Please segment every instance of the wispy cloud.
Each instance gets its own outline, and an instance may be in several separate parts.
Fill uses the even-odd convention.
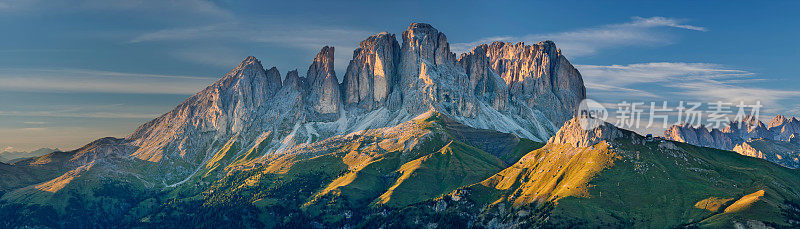
[[[18,109],[6,109],[0,110],[0,116],[33,117],[51,117],[74,118],[99,118],[122,119],[148,119],[157,117],[161,111],[169,109],[169,106],[165,109],[159,106],[133,106],[126,104],[107,104],[85,105],[59,105],[18,107]],[[48,123],[41,121],[24,121],[23,124],[34,125],[43,125]],[[154,113],[149,113],[145,111],[154,111]]]
[[[623,93],[630,96],[656,98],[661,97],[653,93],[642,90],[635,89],[616,86],[612,85],[593,82],[585,82],[585,86],[588,88],[593,89],[602,93],[604,92],[619,93]]]
[[[333,28],[320,26],[304,25],[294,25],[273,23],[265,24],[241,23],[225,23],[195,27],[167,29],[150,32],[139,35],[129,41],[133,43],[163,41],[192,41],[223,40],[231,42],[269,43],[276,44],[289,45],[295,47],[317,49],[325,45],[334,45],[339,44],[351,46],[372,33],[363,30],[343,28]]]
[[[149,32],[138,35],[130,39],[128,43],[153,43],[180,42],[185,47],[188,43],[190,48],[170,50],[171,55],[181,59],[206,64],[211,64],[219,66],[228,66],[233,62],[241,59],[244,55],[235,48],[243,45],[254,46],[269,45],[279,47],[286,47],[298,49],[307,52],[315,52],[324,46],[334,46],[337,50],[335,59],[337,68],[343,68],[351,57],[353,48],[362,40],[373,33],[368,31],[342,27],[320,26],[301,24],[227,22],[203,26],[172,28]]]
[[[103,11],[105,12],[114,11],[140,13],[145,13],[157,16],[181,16],[197,18],[206,18],[210,17],[223,18],[232,18],[234,14],[229,11],[220,7],[211,1],[203,0],[123,0],[112,1],[98,0],[76,0],[56,1],[34,0],[2,0],[0,3],[0,10],[6,11],[10,13],[18,13],[58,11],[60,12]]]
[[[22,69],[6,68],[0,70],[0,89],[12,91],[44,91],[67,92],[91,92],[116,93],[161,94],[194,94],[214,81],[217,78],[192,76],[147,74],[78,69]]]
[[[104,112],[100,111],[96,112],[83,112],[69,111],[65,112],[57,111],[0,111],[0,116],[14,116],[37,117],[57,117],[80,118],[102,118],[125,119],[142,119],[153,118],[159,116],[156,114],[134,113],[117,112],[113,112],[109,111]],[[27,124],[34,124],[38,125],[45,124],[45,122],[24,122]]]
[[[721,65],[705,63],[657,62],[659,63],[644,63],[625,65],[577,65],[583,76],[590,95],[601,95],[605,101],[642,101],[642,96],[678,99],[683,99],[700,102],[714,102],[719,101],[736,103],[741,102],[752,104],[758,101],[765,105],[765,109],[775,112],[782,111],[781,101],[800,96],[800,91],[758,87],[752,83],[765,80],[754,73],[743,70],[735,69]],[[647,92],[645,94],[635,92]]]
[[[673,44],[675,37],[666,30],[671,28],[695,31],[707,31],[708,28],[686,24],[686,20],[662,17],[651,17],[647,18],[633,17],[630,22],[615,24],[603,25],[595,27],[562,32],[541,34],[531,34],[520,36],[498,36],[490,37],[471,42],[451,44],[451,48],[458,53],[466,52],[478,45],[495,41],[517,42],[521,41],[534,42],[545,40],[553,40],[563,52],[572,57],[596,55],[601,50],[618,47],[637,46],[655,46]]]

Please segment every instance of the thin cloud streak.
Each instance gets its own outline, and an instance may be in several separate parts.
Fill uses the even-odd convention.
[[[353,29],[321,27],[302,25],[262,24],[228,23],[217,24],[195,27],[166,29],[142,34],[135,37],[128,41],[131,43],[154,42],[169,41],[218,41],[223,40],[229,42],[235,41],[255,43],[267,43],[287,45],[294,47],[310,49],[318,49],[325,45],[335,45],[351,46],[367,36],[371,35],[371,32]]]
[[[734,103],[744,102],[748,104],[762,103],[768,111],[775,112],[786,111],[780,103],[800,95],[800,91],[772,89],[753,86],[752,83],[765,80],[757,77],[755,73],[726,67],[721,65],[705,63],[685,63],[659,62],[657,63],[644,63],[625,65],[612,65],[608,66],[596,65],[575,65],[581,72],[588,88],[593,91],[587,94],[603,94],[605,101],[640,101],[642,96],[648,96],[648,94],[637,94],[632,92],[647,91],[656,97],[678,99],[683,99],[700,102],[714,102],[718,101]],[[605,87],[605,85],[614,85],[614,87]]]
[[[39,13],[51,11],[68,12],[99,11],[104,12],[113,11],[139,13],[143,13],[167,17],[179,15],[189,16],[200,19],[212,17],[219,19],[230,19],[234,18],[234,14],[228,10],[221,8],[211,1],[203,0],[172,0],[168,1],[158,0],[118,0],[114,1],[98,0],[78,0],[56,1],[32,0],[4,0],[4,2],[0,2],[0,10],[9,13]]]
[[[11,116],[34,117],[57,117],[80,118],[99,118],[122,119],[147,119],[154,118],[158,116],[157,114],[129,113],[117,112],[81,112],[83,113],[71,112],[65,113],[53,111],[0,111],[0,116]],[[46,124],[44,122],[25,122],[25,124],[40,125]]]
[[[266,24],[229,22],[203,26],[165,29],[141,34],[127,41],[130,43],[154,43],[177,42],[195,44],[205,44],[200,46],[169,51],[171,55],[178,59],[224,67],[246,55],[237,48],[243,43],[253,46],[264,45],[275,45],[293,48],[307,52],[315,52],[326,45],[336,47],[336,51],[334,60],[338,70],[344,70],[352,56],[352,52],[360,41],[375,33],[363,30],[344,28],[332,28],[328,26],[298,25],[291,25],[270,23]],[[304,66],[293,66],[292,68],[302,69]],[[309,61],[313,58],[313,54],[310,54]]]
[[[517,42],[521,41],[536,42],[544,40],[553,40],[565,54],[572,57],[589,56],[597,54],[600,50],[630,46],[657,46],[670,44],[674,42],[674,37],[665,29],[674,28],[693,31],[709,31],[704,27],[684,24],[685,20],[662,17],[653,17],[647,18],[637,17],[633,17],[632,21],[625,23],[605,25],[595,27],[557,33],[539,34],[532,34],[520,36],[498,36],[481,39],[477,41],[462,43],[457,43],[450,45],[456,53],[463,53],[467,52],[477,45],[488,43],[494,41]]]
[[[77,92],[123,93],[146,94],[194,94],[212,83],[216,78],[192,76],[147,74],[77,69],[0,69],[0,89],[12,91],[35,91]]]

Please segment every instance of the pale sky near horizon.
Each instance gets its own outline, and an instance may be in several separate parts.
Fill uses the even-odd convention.
[[[789,116],[800,116],[799,90],[800,80],[795,68],[800,56],[800,17],[796,13],[800,6],[799,1],[679,1],[657,2],[627,1],[494,1],[458,3],[431,1],[374,2],[370,1],[208,1],[204,0],[136,1],[69,0],[61,1],[19,0],[0,0],[0,93],[0,151],[28,151],[44,147],[74,149],[100,137],[125,137],[141,124],[164,113],[227,72],[247,56],[257,56],[265,67],[277,66],[282,74],[295,69],[303,74],[318,50],[326,44],[336,47],[335,67],[340,78],[358,43],[369,35],[385,31],[399,35],[412,21],[429,23],[446,34],[454,53],[465,52],[478,44],[499,40],[532,43],[552,39],[584,76],[588,97],[604,103],[668,101],[670,106],[677,106],[678,101],[714,102],[761,101],[763,118],[779,113]],[[636,129],[640,133],[662,134],[664,128]]]

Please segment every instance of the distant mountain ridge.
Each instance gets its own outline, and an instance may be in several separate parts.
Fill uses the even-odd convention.
[[[700,146],[736,151],[741,154],[765,159],[792,168],[800,168],[800,144],[791,144],[792,140],[800,136],[800,121],[795,117],[788,118],[782,115],[775,115],[767,125],[757,119],[749,117],[740,122],[738,121],[731,122],[723,129],[709,129],[704,126],[695,127],[688,125],[673,125],[665,131],[664,136],[668,139]]]
[[[8,162],[26,158],[35,157],[41,156],[47,154],[57,151],[61,151],[57,148],[53,149],[47,148],[42,148],[28,152],[18,151],[13,152],[7,151],[0,152],[0,162],[8,163]]]

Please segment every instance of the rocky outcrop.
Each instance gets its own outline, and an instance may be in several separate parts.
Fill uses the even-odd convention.
[[[353,58],[349,64],[341,86],[342,102],[347,106],[356,106],[361,108],[370,110],[385,104],[389,97],[389,94],[397,83],[398,77],[397,71],[400,58],[400,47],[394,35],[384,32],[372,36],[359,43],[359,48],[354,51]]]
[[[143,125],[126,138],[133,145],[139,148],[132,154],[137,158],[148,161],[159,161],[166,156],[164,152],[166,148],[179,150],[166,150],[170,154],[181,155],[180,148],[192,146],[194,148],[211,143],[199,140],[204,138],[198,136],[194,139],[190,139],[180,142],[172,142],[184,137],[188,138],[193,135],[202,135],[224,136],[244,131],[260,117],[253,115],[265,111],[274,93],[269,89],[276,87],[277,82],[270,80],[259,60],[252,56],[244,59],[239,65],[213,84],[205,89],[189,98],[171,111]]]
[[[335,120],[340,109],[341,103],[341,99],[339,87],[339,83],[334,70],[334,53],[335,49],[333,47],[325,46],[320,51],[315,58],[308,70],[306,76],[308,84],[309,92],[307,100],[312,106],[312,110],[323,120]]]
[[[557,133],[553,137],[548,140],[548,144],[565,144],[577,147],[587,147],[592,146],[602,141],[612,140],[618,138],[623,137],[623,132],[621,131],[611,124],[604,122],[596,127],[591,129],[589,129],[582,127],[580,117],[576,116],[565,123]]]

